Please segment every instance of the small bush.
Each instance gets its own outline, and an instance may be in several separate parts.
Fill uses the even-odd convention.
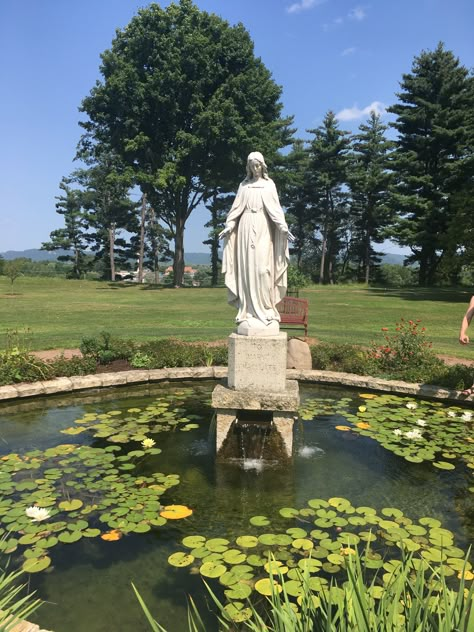
[[[310,347],[311,351],[313,369],[338,371],[363,375],[367,374],[368,360],[366,351],[360,347],[348,344],[341,344],[321,343]]]
[[[16,347],[14,347],[0,353],[0,385],[23,382],[32,382],[44,379],[50,378],[50,370],[46,363],[32,355],[28,351],[24,351]]]
[[[420,327],[420,320],[415,321],[402,318],[397,322],[393,333],[386,327],[381,328],[384,334],[382,343],[374,342],[368,355],[372,365],[371,370],[376,374],[380,374],[405,379],[409,381],[426,381],[426,378],[440,370],[443,364],[435,355],[432,349],[432,343],[426,339],[425,327]]]
[[[166,368],[190,366],[195,366],[223,364],[227,364],[227,347],[223,346],[209,347],[203,343],[198,344],[192,343],[188,343],[178,339],[164,339],[145,343],[140,346],[139,352],[132,359],[132,365],[137,367],[136,362],[146,362],[146,368]]]
[[[63,356],[57,359],[49,362],[47,364],[49,371],[50,377],[68,377],[76,375],[86,375],[95,373],[97,365],[95,359],[91,357],[73,357],[69,359],[65,359]]]
[[[113,337],[109,332],[103,331],[97,336],[83,338],[80,345],[80,350],[85,357],[93,357],[99,364],[108,364],[113,361],[119,359],[123,359],[130,360],[136,349],[136,344],[132,341]]]

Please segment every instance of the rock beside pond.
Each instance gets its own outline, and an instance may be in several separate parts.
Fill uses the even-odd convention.
[[[292,338],[288,341],[287,354],[287,368],[292,369],[312,369],[312,359],[309,345],[305,342],[296,338]]]

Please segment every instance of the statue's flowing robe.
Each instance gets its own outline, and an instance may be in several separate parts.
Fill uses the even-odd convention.
[[[229,295],[227,301],[239,310],[235,320],[239,323],[254,317],[265,324],[274,320],[279,321],[280,317],[276,305],[285,297],[287,286],[287,270],[289,259],[288,240],[287,233],[288,229],[274,182],[270,179],[262,178],[256,181],[243,181],[239,187],[235,200],[226,220],[226,228],[230,228],[232,232],[225,237],[222,269]]]

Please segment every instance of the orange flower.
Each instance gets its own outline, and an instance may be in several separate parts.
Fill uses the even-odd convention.
[[[101,539],[102,539],[106,541],[116,541],[122,538],[123,533],[119,530],[118,529],[114,529],[101,535]]]

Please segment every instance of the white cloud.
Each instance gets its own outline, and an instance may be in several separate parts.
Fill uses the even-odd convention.
[[[374,101],[369,105],[361,109],[355,104],[352,108],[346,108],[340,111],[336,116],[339,121],[351,121],[359,119],[370,116],[371,112],[374,112],[382,117],[386,111],[386,107],[383,103],[378,101]]]
[[[357,6],[349,12],[348,17],[353,20],[360,21],[361,21],[366,17],[366,13],[363,7],[361,6]]]
[[[312,9],[312,8],[324,3],[327,0],[301,0],[287,7],[286,11],[289,13],[297,13],[308,10]]]
[[[352,55],[357,51],[357,48],[355,47],[348,47],[341,52],[341,56],[345,56]]]

